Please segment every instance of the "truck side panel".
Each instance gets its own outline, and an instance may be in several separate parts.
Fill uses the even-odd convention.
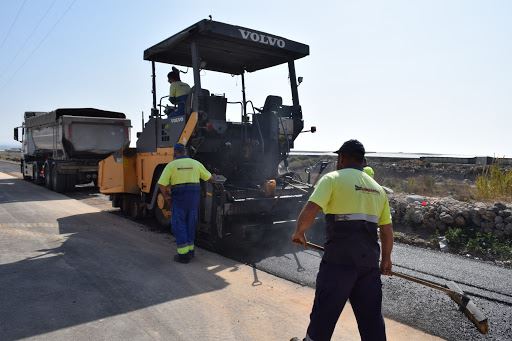
[[[101,157],[126,147],[129,140],[129,124],[126,124],[126,119],[98,118],[81,117],[71,116],[63,116],[61,119],[64,132],[63,141],[66,152],[70,157],[89,156],[97,155]]]
[[[61,126],[56,124],[51,124],[53,125],[48,125],[30,128],[26,129],[30,137],[27,142],[28,142],[27,147],[28,147],[27,154],[41,153],[42,154],[53,154],[53,151],[59,151],[63,152],[62,141],[62,133]]]

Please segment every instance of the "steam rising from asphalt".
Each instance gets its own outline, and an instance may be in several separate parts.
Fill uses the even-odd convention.
[[[241,228],[242,235],[231,236],[226,248],[222,253],[227,256],[248,264],[255,264],[268,257],[279,257],[285,255],[293,255],[297,252],[305,250],[302,246],[292,243],[291,237],[295,229],[297,216],[292,219],[276,221],[266,224],[256,224],[246,225]],[[308,240],[318,244],[323,245],[325,241],[325,228],[323,222],[323,217],[319,217],[313,226],[307,233]]]

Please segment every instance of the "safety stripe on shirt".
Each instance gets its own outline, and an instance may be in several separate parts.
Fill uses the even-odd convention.
[[[184,183],[172,185],[171,184],[171,188],[188,187],[186,186],[195,187],[199,187],[200,185],[199,181],[198,183]]]
[[[367,221],[373,223],[378,223],[379,219],[378,217],[374,215],[364,214],[335,214],[333,219],[337,222],[340,221],[349,221],[360,220]]]

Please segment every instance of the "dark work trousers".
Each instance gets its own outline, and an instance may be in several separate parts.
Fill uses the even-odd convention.
[[[310,315],[310,322],[307,332],[309,340],[318,341],[330,340],[339,317],[348,299],[350,300],[358,325],[361,341],[377,341],[386,340],[384,320],[381,313],[382,293],[380,274],[379,268],[357,267],[353,265],[344,265],[328,263],[322,260],[316,282],[316,289],[313,309]]]
[[[188,185],[179,185],[175,187],[172,187],[172,206],[171,225],[172,231],[176,239],[177,249],[178,254],[184,255],[191,251],[194,251],[194,243],[196,227],[198,220],[198,212],[200,196],[200,188],[199,184],[192,184]]]

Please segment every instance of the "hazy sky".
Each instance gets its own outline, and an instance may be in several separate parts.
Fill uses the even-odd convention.
[[[306,126],[317,125],[317,134],[301,134],[296,143],[296,150],[333,150],[348,138],[358,138],[372,151],[432,152],[477,155],[512,155],[512,23],[512,1],[433,1],[262,1],[109,1],[77,0],[0,0],[0,144],[12,144],[12,128],[21,124],[23,111],[47,111],[62,107],[93,107],[124,112],[133,121],[132,140],[141,127],[140,112],[148,114],[151,106],[150,63],[143,60],[143,50],[211,14],[215,20],[252,28],[305,43],[310,46],[310,56],[296,62],[297,75],[305,77],[299,93]],[[281,95],[286,105],[291,103],[286,67],[278,67],[246,75],[247,96],[260,107],[268,94]],[[215,93],[226,93],[229,100],[241,100],[240,81],[237,77],[203,71],[203,86]],[[165,76],[171,67],[162,63],[157,67],[158,95],[163,96],[169,91]],[[238,108],[232,107],[228,117],[239,118]],[[182,79],[192,84],[192,71]]]

